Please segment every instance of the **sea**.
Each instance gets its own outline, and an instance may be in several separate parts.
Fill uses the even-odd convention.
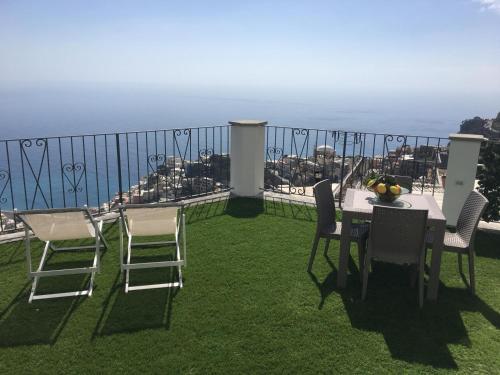
[[[476,116],[492,118],[500,111],[500,96],[478,90],[463,93],[447,92],[404,92],[335,90],[252,88],[186,88],[140,85],[108,85],[102,84],[22,84],[0,85],[0,139],[72,135],[109,132],[180,128],[227,124],[229,120],[244,118],[266,120],[271,125],[292,127],[433,136],[446,136],[450,133],[458,131],[462,120]]]
[[[500,96],[477,90],[473,92],[402,92],[299,88],[280,89],[265,87],[172,87],[138,84],[76,84],[47,83],[43,84],[5,84],[0,86],[0,149],[3,140],[137,131],[192,128],[208,126],[227,125],[228,121],[240,119],[255,119],[268,121],[269,125],[298,128],[335,130],[442,137],[458,131],[463,120],[477,116],[493,119],[500,110]],[[106,169],[87,159],[85,171],[70,169],[76,167],[79,155],[70,155],[70,148],[63,145],[62,154],[58,156],[56,150],[49,150],[54,170],[47,169],[41,147],[36,155],[20,155],[19,141],[15,141],[15,150],[8,151],[14,155],[10,161],[10,173],[2,175],[2,170],[7,171],[7,155],[5,150],[0,150],[0,210],[88,204],[98,206],[112,198],[118,189],[116,175],[117,169],[111,156]],[[148,165],[141,164],[141,169],[121,177],[125,189],[148,171]],[[92,186],[96,174],[109,185]],[[76,145],[75,149],[92,147],[88,138],[85,146]],[[97,160],[106,159],[99,146]],[[54,191],[46,189],[50,181]],[[143,155],[140,160],[147,159],[148,155]]]

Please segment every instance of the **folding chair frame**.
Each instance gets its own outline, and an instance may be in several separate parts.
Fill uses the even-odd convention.
[[[185,220],[184,205],[177,203],[158,203],[156,204],[137,204],[122,206],[119,207],[120,213],[120,259],[121,271],[125,273],[125,292],[128,293],[129,291],[176,287],[183,288],[182,271],[182,266],[187,266],[186,249],[186,241]],[[125,216],[125,211],[129,208],[158,208],[161,207],[177,207],[181,210],[177,217],[175,236],[175,241],[163,241],[132,243],[133,236],[129,230]],[[168,267],[177,267],[178,273],[179,281],[175,282],[129,286],[130,274],[130,270],[136,269],[157,268],[165,268]],[[147,262],[135,263],[131,263],[132,247],[137,246],[160,246],[162,245],[176,246],[176,260],[170,261]],[[124,263],[124,229],[128,239],[127,246],[126,263]],[[179,241],[181,235],[182,237],[183,256],[181,259],[181,251]]]
[[[34,300],[81,296],[85,295],[92,296],[95,276],[95,272],[100,272],[100,251],[102,247],[108,248],[107,242],[102,234],[103,221],[96,222],[87,207],[82,208],[72,208],[58,209],[36,210],[16,211],[15,214],[24,224],[25,232],[25,253],[27,261],[28,274],[28,278],[33,280],[32,286],[29,298],[29,304]],[[95,245],[78,246],[70,247],[57,247],[50,241],[44,241],[45,245],[41,259],[36,271],[33,271],[32,265],[31,248],[30,227],[28,223],[23,219],[22,215],[39,214],[48,214],[70,212],[80,212],[84,212],[94,227],[95,239]],[[59,293],[43,294],[37,295],[36,292],[40,278],[44,277],[74,274],[87,274],[91,274],[89,285],[87,289],[78,291]],[[67,251],[95,249],[94,259],[91,267],[86,267],[52,270],[44,270],[48,256],[49,249],[55,252],[62,251]]]

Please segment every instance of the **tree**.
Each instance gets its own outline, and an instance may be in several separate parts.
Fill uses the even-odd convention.
[[[481,147],[479,162],[483,165],[478,174],[479,184],[479,191],[489,200],[489,204],[482,218],[487,221],[496,221],[500,220],[500,142],[494,142],[490,141],[484,143]]]
[[[493,122],[492,126],[493,130],[500,131],[500,111],[497,115],[496,119],[493,120]]]
[[[480,117],[477,116],[472,119],[470,119],[464,120],[460,126],[460,133],[471,134],[483,134],[484,136],[484,125],[486,124],[486,120],[485,120]]]

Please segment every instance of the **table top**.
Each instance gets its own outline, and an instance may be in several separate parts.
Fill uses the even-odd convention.
[[[378,205],[390,207],[413,209],[421,209],[428,210],[428,219],[434,221],[447,221],[444,215],[433,196],[429,195],[406,194],[402,195],[399,199],[392,203],[386,203],[378,201],[374,193],[369,191],[353,189],[347,189],[344,202],[342,206],[343,212],[351,213],[365,216],[369,216],[372,214],[374,205]]]

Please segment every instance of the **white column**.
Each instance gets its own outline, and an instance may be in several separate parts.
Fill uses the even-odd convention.
[[[228,121],[231,126],[230,163],[230,185],[233,189],[231,194],[244,197],[253,197],[262,195],[264,184],[265,152],[264,148],[265,136],[265,129],[266,121],[248,120],[239,120],[237,121]]]
[[[481,141],[487,140],[482,135],[462,134],[450,134],[449,138],[451,142],[449,148],[446,183],[443,201],[443,212],[447,220],[447,225],[455,226],[461,209],[467,197],[474,187]]]

